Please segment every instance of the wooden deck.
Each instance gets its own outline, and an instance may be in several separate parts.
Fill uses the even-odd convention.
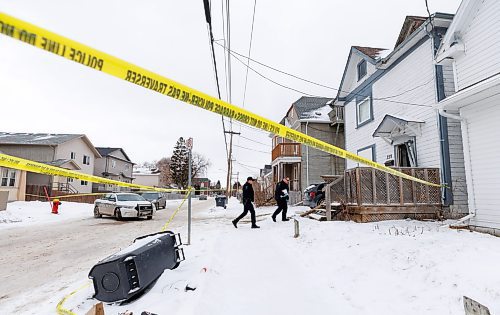
[[[374,221],[404,219],[408,218],[415,219],[437,219],[442,216],[441,188],[429,186],[404,179],[371,168],[359,167],[345,171],[344,177],[331,182],[326,189],[327,202],[326,217],[330,219],[351,220],[358,222],[370,222]],[[413,176],[436,184],[440,184],[439,168],[397,168],[397,170]],[[339,211],[335,218],[331,215]],[[332,203],[339,205],[332,207]]]

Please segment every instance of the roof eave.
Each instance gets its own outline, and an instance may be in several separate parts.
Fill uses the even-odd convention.
[[[428,36],[429,31],[428,28],[430,24],[429,18],[409,36],[388,55],[384,58],[380,59],[377,64],[377,68],[382,69],[386,69],[402,55],[416,44],[422,39]],[[440,13],[439,12],[432,15],[432,19],[435,27],[436,22],[443,24],[452,20],[453,16],[452,14]]]

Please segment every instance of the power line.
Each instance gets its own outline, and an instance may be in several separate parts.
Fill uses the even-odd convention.
[[[310,94],[305,92],[288,86],[275,81],[264,75],[253,68],[251,66],[247,66],[244,61],[240,60],[233,52],[228,50],[230,56],[231,55],[232,56],[244,66],[251,70],[258,75],[263,78],[273,83],[274,84],[286,89],[294,91],[301,94],[313,97],[317,97],[316,95]]]
[[[304,81],[318,85],[340,92],[348,93],[353,95],[358,96],[366,97],[366,95],[341,90],[337,88],[330,87],[324,86],[308,80],[272,67],[259,63],[271,69],[290,76],[298,79]],[[399,96],[409,91],[404,92],[394,96],[390,96],[382,98],[372,98],[373,100],[377,100],[399,104],[406,105],[422,107],[428,107],[432,108],[434,106],[429,105],[414,103],[392,100],[388,98]],[[248,65],[248,68],[263,78],[275,84],[287,89],[309,96],[313,97],[317,97],[317,96],[298,90],[275,81],[267,77],[253,68]],[[243,61],[238,58],[236,53],[230,50],[226,47],[219,43],[215,42],[216,44],[220,46],[224,49],[237,60],[241,63],[246,67],[247,65]],[[249,58],[250,61],[254,59]],[[238,54],[242,56],[244,55]]]
[[[258,169],[260,172],[260,168],[258,168],[250,166],[240,163],[236,161],[236,165],[237,164],[244,168],[250,172],[253,172],[251,173],[255,172],[255,169]]]
[[[226,45],[226,29],[224,7],[224,0],[221,0],[221,17],[223,29],[222,35],[223,33],[223,40],[224,48]],[[226,95],[226,99],[227,101],[228,93],[228,82],[227,77],[228,79],[227,72],[227,52],[228,51],[224,50],[224,65],[225,83]]]
[[[249,56],[246,56],[233,50],[228,51],[241,57],[253,62],[262,66],[270,69],[283,74],[297,79],[305,82],[325,88],[337,91],[338,89],[319,83],[306,79],[294,74],[289,73],[285,71],[263,63],[257,60],[253,59]],[[228,50],[228,48],[216,42],[216,44],[217,44],[226,50]]]
[[[434,81],[434,77],[430,77],[432,78],[428,81],[420,85],[405,91],[398,94],[392,95],[393,96],[382,97],[378,97],[375,99],[373,100],[386,100],[390,98],[394,98],[405,94],[409,92],[413,91],[421,87],[425,86]]]
[[[429,19],[429,22],[431,26],[431,33],[433,32],[434,28],[433,19],[431,14],[430,11],[428,4],[428,0],[425,0],[425,4]]]
[[[267,151],[263,151],[250,148],[249,148],[242,146],[234,144],[232,144],[236,147],[252,151],[260,153],[263,153],[268,155],[272,152]]]
[[[254,169],[259,169],[259,170],[262,168],[253,166],[246,164],[242,163],[237,161],[236,163],[240,165],[248,167]]]
[[[256,8],[256,1],[258,0],[254,0],[254,4],[253,11],[251,29],[249,45],[248,54],[247,64],[246,71],[244,89],[243,98],[243,102],[242,104],[243,108],[245,107],[246,95],[248,79],[249,66],[251,53],[252,44],[254,27],[255,16]]]
[[[261,142],[255,140],[244,136],[240,135],[240,138],[242,138],[255,143],[263,145],[267,147],[269,147],[272,145]]]
[[[211,20],[211,11],[210,4],[207,0],[203,0],[206,20],[207,24],[207,28],[209,35],[210,47],[211,45],[212,60],[217,88],[218,98],[221,99],[220,87],[217,69],[216,59],[214,47],[213,42],[214,44],[213,32]],[[227,144],[226,129],[225,127],[224,116],[221,115],[221,119],[225,144],[226,154],[229,158],[229,154]]]

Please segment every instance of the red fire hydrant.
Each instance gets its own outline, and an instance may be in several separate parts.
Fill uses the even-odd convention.
[[[52,203],[52,214],[58,214],[58,208],[60,204],[61,206],[61,201],[60,203],[59,199],[54,199]]]

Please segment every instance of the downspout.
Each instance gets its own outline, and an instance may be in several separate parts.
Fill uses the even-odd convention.
[[[438,109],[439,114],[445,117],[452,119],[458,120],[461,122],[462,136],[464,156],[464,160],[468,161],[469,168],[470,172],[471,159],[470,155],[469,136],[467,122],[465,118],[459,115],[455,115],[450,113],[445,112],[443,109]],[[456,222],[445,226],[455,226],[464,222],[476,216],[475,201],[475,197],[474,188],[471,182],[472,179],[469,175],[470,179],[467,182],[467,187],[469,203],[469,214]],[[467,174],[467,168],[466,171]]]
[[[309,146],[306,146],[306,180],[307,186],[305,187],[309,187],[310,183],[309,185]],[[307,136],[308,134],[308,127],[309,121],[307,121],[306,124],[306,128],[305,132]]]

